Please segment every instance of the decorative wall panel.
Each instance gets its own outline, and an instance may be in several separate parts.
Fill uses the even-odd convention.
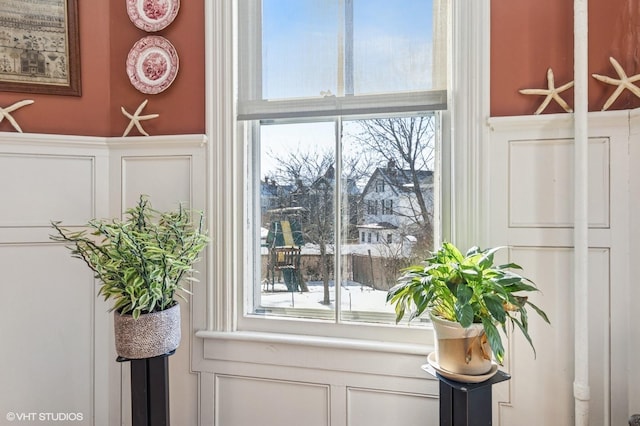
[[[109,424],[109,377],[110,373],[109,318],[106,305],[96,297],[97,287],[92,273],[80,260],[72,258],[64,245],[49,240],[51,220],[61,220],[65,226],[80,226],[93,217],[107,214],[108,164],[105,158],[105,145],[94,138],[68,137],[26,134],[0,134],[0,270],[4,271],[0,284],[0,334],[4,342],[0,347],[0,422],[59,423],[84,425]]]
[[[172,210],[177,207],[177,203],[182,202],[190,207],[192,196],[192,169],[190,156],[161,156],[155,155],[143,157],[131,157],[127,156],[122,158],[122,202],[125,207],[132,207],[137,201],[140,194],[150,195],[153,208],[162,211]]]
[[[537,354],[536,358],[526,340],[517,334],[510,341],[505,367],[513,376],[509,382],[495,386],[494,395],[499,407],[494,413],[494,420],[502,426],[552,424],[561,426],[574,424],[574,392],[575,363],[580,362],[579,369],[587,368],[589,373],[589,425],[616,425],[625,423],[634,404],[631,394],[640,370],[635,368],[636,356],[629,352],[626,337],[635,329],[629,319],[635,309],[631,297],[633,257],[629,257],[630,232],[637,228],[631,204],[636,197],[629,186],[637,174],[629,155],[633,148],[634,121],[628,111],[589,113],[588,191],[588,258],[584,262],[588,270],[588,359],[575,352],[575,321],[573,204],[575,187],[573,167],[573,120],[565,115],[497,118],[489,120],[492,131],[485,159],[490,164],[486,186],[490,194],[484,212],[487,216],[487,245],[509,245],[509,260],[522,265],[526,273],[542,290],[530,299],[548,313],[552,325],[546,325],[532,312],[528,319]],[[586,342],[576,342],[582,352]]]
[[[114,139],[110,144],[110,169],[111,205],[112,215],[116,216],[126,209],[135,205],[141,194],[148,195],[154,209],[161,211],[175,210],[181,202],[187,207],[203,210],[206,198],[204,173],[204,140],[202,135],[179,135],[171,136]],[[197,395],[198,377],[191,366],[194,328],[192,309],[194,304],[189,295],[189,302],[181,302],[181,320],[182,341],[176,352],[169,360],[170,404],[171,422],[180,425],[196,425],[198,421],[198,399]],[[129,389],[130,377],[129,365],[124,364],[122,368],[120,379],[124,387],[120,395],[121,417],[123,423],[128,424],[131,420],[130,393]],[[199,271],[197,278],[206,281],[206,269],[202,261],[194,267]],[[197,294],[202,288],[191,287]],[[196,282],[195,286],[203,285]]]
[[[329,426],[329,405],[330,391],[328,386],[320,384],[302,383],[220,375],[216,377],[216,399],[215,403],[216,419],[216,425],[233,426],[243,426],[255,424],[274,425]]]
[[[94,312],[96,300],[95,285],[92,274],[80,260],[70,258],[67,250],[60,245],[0,244],[0,268],[4,277],[0,282],[0,320],[3,343],[0,347],[0,424],[8,413],[38,413],[37,421],[42,413],[72,413],[83,421],[74,420],[73,424],[86,425],[93,424],[94,408]]]
[[[0,152],[0,182],[2,182],[2,201],[0,205],[1,227],[22,227],[33,226],[48,227],[51,220],[64,220],[64,225],[81,225],[94,216],[94,188],[95,162],[92,156],[65,156],[44,154],[10,154]]]
[[[573,221],[573,140],[557,139],[555,140],[510,140],[509,145],[509,223],[511,227],[544,227],[571,228]],[[590,227],[605,228],[609,226],[609,140],[605,138],[590,139],[589,148],[589,217]]]
[[[536,348],[535,355],[525,338],[518,334],[510,338],[508,356],[504,366],[513,376],[507,384],[510,388],[510,396],[499,398],[503,403],[500,413],[500,425],[551,424],[555,426],[573,426],[573,328],[573,249],[561,247],[513,247],[510,251],[511,260],[517,260],[540,289],[540,293],[531,296],[530,300],[538,306],[543,306],[551,321],[551,326],[547,325],[532,312],[529,316],[530,333]],[[590,377],[591,394],[590,413],[594,425],[604,425],[608,415],[610,391],[609,330],[609,249],[592,248],[589,252],[589,298],[590,328],[589,357],[592,366]],[[520,418],[535,419],[535,423],[521,422]]]
[[[402,392],[394,392],[385,390],[367,389],[348,387],[347,392],[347,426],[356,426],[385,425],[427,426],[439,426],[439,418],[438,413],[439,401],[437,395],[429,395],[413,394]]]

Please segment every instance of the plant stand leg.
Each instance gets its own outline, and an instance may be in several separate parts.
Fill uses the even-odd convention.
[[[440,383],[440,426],[488,426],[492,424],[492,393],[491,386],[484,387],[472,390],[465,390],[457,389],[442,381]]]
[[[439,380],[439,406],[440,426],[492,426],[492,385],[511,379],[510,375],[500,370],[492,377],[484,382],[476,383],[468,383],[458,382],[444,377],[437,373],[431,365],[425,364],[421,368]]]
[[[126,361],[130,361],[131,365],[131,393],[132,415],[132,426],[170,426],[169,399],[168,355],[173,353],[153,358],[125,360],[119,357],[118,362]]]
[[[146,359],[142,359],[140,360],[132,360],[130,364],[131,376],[131,394],[132,426],[146,426],[149,424],[148,411],[148,388],[146,384],[148,375]]]

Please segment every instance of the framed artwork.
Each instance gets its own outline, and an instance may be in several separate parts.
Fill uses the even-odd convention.
[[[81,96],[80,61],[77,0],[0,0],[0,91],[6,91]]]

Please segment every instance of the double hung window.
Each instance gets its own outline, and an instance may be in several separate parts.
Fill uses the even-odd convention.
[[[386,292],[394,283],[402,267],[424,256],[433,246],[438,224],[438,183],[440,140],[440,111],[447,108],[447,0],[240,0],[238,7],[238,135],[246,153],[244,242],[246,257],[242,294],[244,318],[306,320],[329,324],[394,323],[393,308],[385,303]]]

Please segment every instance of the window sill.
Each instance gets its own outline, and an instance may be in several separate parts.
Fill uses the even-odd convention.
[[[226,371],[230,365],[235,366],[232,371],[242,371],[241,365],[259,367],[265,377],[271,377],[276,371],[296,369],[354,374],[360,374],[424,380],[432,378],[419,367],[426,363],[427,355],[434,350],[432,346],[414,344],[317,336],[279,334],[275,333],[239,331],[235,332],[197,331],[196,336],[203,339],[203,363],[200,371]]]
[[[209,331],[204,330],[196,332],[195,336],[207,340],[214,340],[276,344],[332,349],[344,349],[358,351],[364,351],[411,355],[426,356],[435,349],[430,345],[402,343],[393,343],[381,341],[340,338],[320,336],[316,336],[244,331],[230,332]]]

